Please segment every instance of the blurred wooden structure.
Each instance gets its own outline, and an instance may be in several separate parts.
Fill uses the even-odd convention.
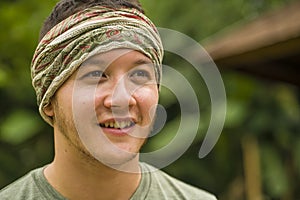
[[[300,1],[294,1],[293,3],[285,7],[258,17],[251,21],[240,26],[230,27],[207,40],[204,47],[210,55],[220,70],[225,70],[229,69],[244,72],[253,75],[277,81],[281,81],[295,85],[300,87]],[[247,199],[263,199],[261,179],[259,146],[255,137],[249,137],[245,135],[242,141],[244,165],[245,185],[245,190]]]
[[[225,33],[219,34],[219,37],[214,37],[204,46],[217,65],[221,70],[226,69],[232,69],[275,80],[283,81],[300,86],[300,2],[295,0],[291,5],[259,17],[252,21],[239,27],[236,27]]]

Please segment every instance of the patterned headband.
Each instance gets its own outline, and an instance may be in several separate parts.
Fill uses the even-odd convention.
[[[127,8],[115,9],[99,6],[86,9],[71,16],[61,22],[50,30],[39,43],[32,60],[31,69],[32,83],[37,95],[37,102],[39,106],[39,112],[45,121],[52,125],[52,119],[44,113],[43,108],[49,104],[51,98],[57,90],[78,68],[85,60],[94,55],[115,49],[122,48],[128,48],[142,52],[152,60],[154,64],[156,78],[159,84],[161,77],[161,67],[163,55],[163,49],[161,40],[157,30],[153,23],[143,14],[137,10]]]

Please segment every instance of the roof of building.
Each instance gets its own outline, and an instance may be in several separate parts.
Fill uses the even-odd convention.
[[[300,86],[300,1],[293,2],[294,3],[274,12],[260,16],[254,20],[233,29],[217,36],[204,45],[207,51],[221,70],[230,69],[238,70],[262,77],[280,81],[284,81],[290,83]]]

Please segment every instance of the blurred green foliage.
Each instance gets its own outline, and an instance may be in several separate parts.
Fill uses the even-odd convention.
[[[219,141],[211,153],[203,159],[199,159],[197,155],[209,123],[210,115],[210,99],[204,82],[192,69],[186,61],[166,52],[165,62],[179,71],[192,83],[199,99],[201,118],[200,122],[195,122],[191,116],[190,124],[186,124],[186,132],[193,123],[199,123],[200,127],[194,142],[182,157],[164,170],[192,184],[215,193],[221,199],[245,199],[245,179],[243,159],[243,151],[241,142],[247,134],[255,137],[259,145],[262,188],[262,193],[266,199],[300,199],[300,173],[300,129],[299,88],[283,83],[271,82],[235,72],[226,71],[222,72],[227,94],[227,114],[225,126]],[[0,107],[1,111],[0,120],[0,188],[32,169],[50,162],[53,156],[53,140],[52,129],[39,116],[37,109],[34,92],[31,86],[29,65],[37,43],[40,26],[57,1],[19,0],[0,2]],[[208,0],[173,0],[169,1],[141,0],[148,16],[154,21],[157,26],[176,30],[186,34],[199,42],[234,23],[244,23],[265,12],[282,7],[293,0],[257,0],[253,1],[235,0],[222,1]],[[155,136],[147,143],[143,150],[148,151],[158,149],[168,143],[176,133],[180,119],[180,110],[176,97],[169,90],[162,88],[160,102],[168,112],[167,124],[162,133]]]

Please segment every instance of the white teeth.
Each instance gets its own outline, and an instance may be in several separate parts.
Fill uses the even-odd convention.
[[[125,128],[126,126],[126,122],[122,121],[120,127],[121,128]]]
[[[130,126],[131,126],[132,122],[130,121],[118,121],[114,122],[106,122],[100,125],[103,127],[110,128],[122,129]]]
[[[114,128],[120,128],[119,123],[120,122],[115,122],[114,124]]]

